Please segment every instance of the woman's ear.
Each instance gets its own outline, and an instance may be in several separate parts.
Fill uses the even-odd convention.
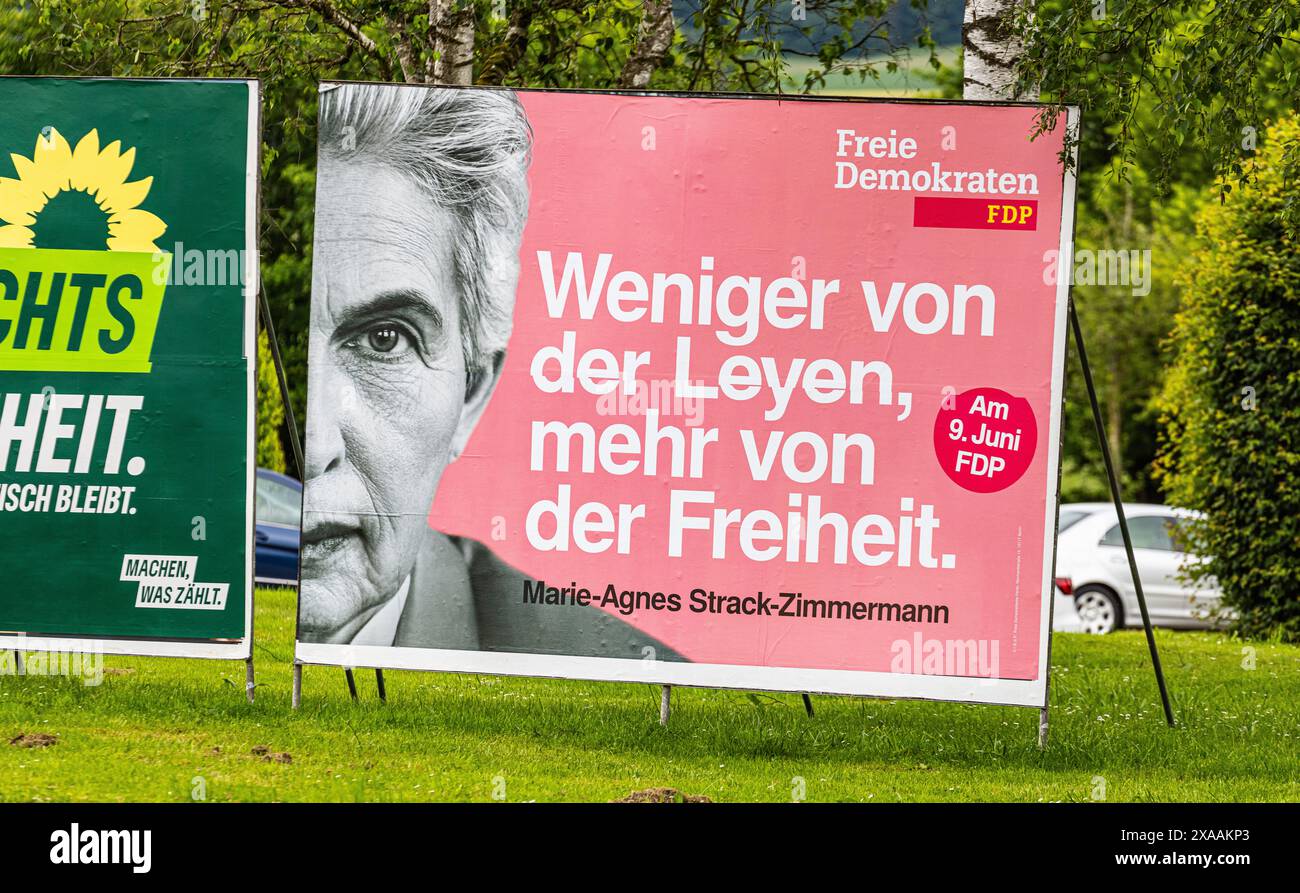
[[[505,350],[495,352],[484,364],[467,372],[465,398],[457,428],[452,440],[451,449],[451,457],[453,461],[461,455],[481,417],[490,399],[500,377],[504,362]]]

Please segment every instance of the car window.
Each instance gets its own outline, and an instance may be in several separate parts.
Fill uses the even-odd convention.
[[[1116,522],[1105,534],[1099,542],[1099,545],[1122,547],[1124,544],[1120,527]]]
[[[1130,534],[1134,548],[1141,548],[1168,551],[1175,551],[1169,528],[1176,520],[1172,516],[1146,515],[1127,519]],[[1121,548],[1124,544],[1119,523],[1110,528],[1100,541],[1100,545],[1117,546]]]
[[[1058,532],[1062,532],[1072,526],[1079,521],[1088,516],[1089,512],[1078,510],[1073,510],[1063,509],[1059,511],[1058,526]]]
[[[258,477],[256,489],[256,518],[259,523],[269,523],[297,527],[301,519],[301,495],[299,491],[274,480]]]

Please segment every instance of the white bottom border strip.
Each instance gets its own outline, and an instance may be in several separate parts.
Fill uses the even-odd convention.
[[[85,639],[32,636],[4,635],[0,638],[0,650],[12,650],[28,652],[69,652],[96,653],[125,656],[197,658],[239,660],[251,657],[251,643],[248,639],[226,642],[194,641],[170,641],[123,639]]]
[[[1046,679],[1020,680],[874,672],[850,670],[805,669],[536,654],[308,643],[296,642],[295,659],[297,663],[346,667],[472,673],[599,681],[643,683],[692,687],[875,697],[891,699],[917,699],[1042,708],[1046,703]]]

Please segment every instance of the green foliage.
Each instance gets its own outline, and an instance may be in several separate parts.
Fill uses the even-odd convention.
[[[1170,184],[1201,182],[1218,176],[1224,192],[1247,185],[1253,177],[1246,163],[1269,121],[1294,108],[1300,92],[1300,3],[1271,0],[1233,0],[1229,2],[1162,2],[1155,0],[1037,0],[1027,6],[1020,24],[1027,45],[1017,70],[1021,84],[1039,84],[1045,98],[1082,106],[1085,119],[1081,157],[1081,170],[1123,177],[1134,167],[1145,170],[1160,193]],[[1300,172],[1300,144],[1288,137],[1278,161],[1286,166],[1292,179]],[[1276,209],[1293,233],[1300,232],[1300,201],[1292,195]]]
[[[1138,167],[1120,184],[1108,184],[1096,178],[1077,211],[1073,297],[1084,334],[1113,459],[1125,500],[1157,502],[1162,498],[1153,471],[1158,446],[1159,414],[1155,404],[1170,357],[1167,339],[1182,292],[1176,278],[1190,249],[1187,243],[1203,193],[1181,185],[1165,201],[1154,201],[1147,175]],[[1064,501],[1109,500],[1110,496],[1087,393],[1071,339],[1067,358],[1063,435],[1064,471],[1061,494]]]
[[[1294,198],[1295,184],[1285,178],[1283,156],[1300,138],[1300,121],[1293,117],[1276,125],[1244,173],[1254,182],[1251,189],[1232,193],[1225,202],[1208,204],[1198,218],[1198,242],[1181,277],[1185,292],[1172,340],[1176,352],[1160,402],[1168,437],[1159,467],[1173,500],[1207,514],[1192,530],[1192,546],[1209,561],[1186,569],[1192,580],[1216,579],[1243,635],[1276,634],[1300,642],[1300,361],[1300,252],[1295,235],[1281,220],[1283,207]]]
[[[285,472],[285,458],[281,438],[284,422],[284,410],[276,371],[265,329],[258,333],[257,356],[257,445],[256,454],[258,466],[280,472]]]
[[[1100,461],[1083,462],[1063,449],[1060,478],[1060,501],[1064,503],[1085,502],[1109,502],[1111,497],[1106,477]],[[1085,401],[1082,407],[1071,412],[1067,403],[1065,419],[1078,418],[1091,422],[1090,409]]]
[[[1188,256],[1193,214],[1201,203],[1251,188],[1258,170],[1248,163],[1270,122],[1295,109],[1300,90],[1300,5],[1264,0],[1165,3],[1152,0],[1034,0],[1018,24],[1026,44],[1018,69],[1022,84],[1037,83],[1045,99],[1082,106],[1076,248],[1152,251],[1151,293],[1143,297],[1116,285],[1076,285],[1073,292],[1088,346],[1107,428],[1126,498],[1158,501],[1160,494],[1154,463],[1161,423],[1158,400],[1175,346],[1165,341],[1187,280],[1178,278]],[[1088,492],[1090,479],[1102,485],[1100,453],[1076,360],[1067,365],[1064,453],[1078,492]],[[1300,143],[1284,132],[1271,138],[1280,143],[1275,160],[1291,183],[1300,175]],[[1292,235],[1300,235],[1300,213],[1294,191],[1271,209]]]

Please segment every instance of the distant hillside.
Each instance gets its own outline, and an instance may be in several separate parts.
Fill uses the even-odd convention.
[[[939,46],[954,46],[960,43],[964,4],[962,0],[930,0],[920,12],[907,0],[898,0],[884,18],[887,24],[890,46],[904,46],[913,44],[925,25],[929,25],[934,39]],[[832,33],[826,22],[810,11],[806,22],[793,23],[773,29],[775,37],[781,41],[787,49],[803,52],[815,51],[820,42],[819,33]],[[701,8],[701,0],[674,0],[674,12],[680,29],[689,35],[695,31],[691,16]],[[872,24],[864,21],[856,30],[857,35],[862,35]],[[807,37],[801,32],[800,27],[812,28],[811,37]]]

